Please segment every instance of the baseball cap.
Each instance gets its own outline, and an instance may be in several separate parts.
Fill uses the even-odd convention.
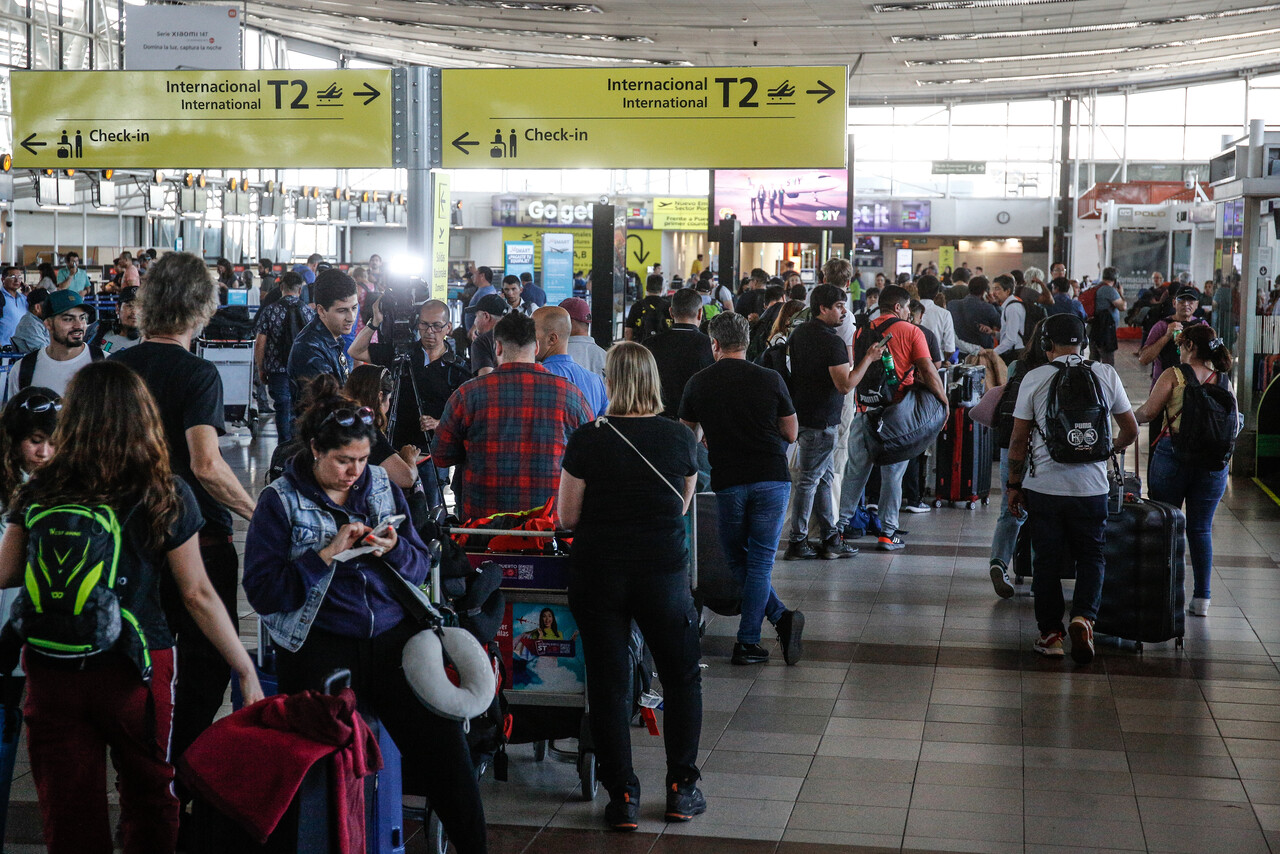
[[[470,306],[465,310],[470,313],[483,312],[487,313],[493,316],[502,316],[506,314],[511,307],[504,298],[496,294],[486,294],[474,306]]]
[[[122,289],[119,294],[118,301],[121,304],[132,302],[138,298],[138,292],[139,288],[136,286],[129,286]]]
[[[1200,292],[1193,287],[1187,286],[1178,290],[1175,295],[1175,300],[1188,299],[1192,299],[1198,301],[1200,298]]]
[[[89,322],[95,321],[97,316],[96,308],[85,304],[80,294],[70,289],[52,291],[45,302],[45,317],[55,317],[76,308],[82,308],[87,314]]]
[[[573,321],[584,323],[589,323],[592,317],[590,307],[586,300],[576,297],[565,298],[558,306],[566,310]]]
[[[1051,315],[1043,321],[1043,334],[1049,338],[1054,344],[1063,345],[1080,345],[1084,343],[1085,337],[1085,324],[1076,314],[1065,314]]]

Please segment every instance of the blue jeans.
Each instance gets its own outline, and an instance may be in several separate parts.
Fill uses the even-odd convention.
[[[719,531],[727,562],[743,586],[740,623],[737,635],[738,643],[759,644],[762,618],[775,624],[787,609],[771,586],[771,575],[791,488],[789,481],[767,481],[728,487],[717,491]]]
[[[1004,487],[1009,475],[1008,456],[1008,449],[1001,449],[999,466],[1001,497],[1000,513],[995,527],[990,554],[990,562],[1000,561],[1006,569],[1010,567],[1014,554],[1018,532],[1026,518],[1014,517],[1008,508],[1008,497]]]
[[[1186,532],[1194,576],[1194,597],[1210,599],[1210,579],[1213,561],[1212,524],[1216,510],[1224,494],[1228,477],[1228,469],[1213,471],[1191,466],[1176,459],[1171,440],[1167,435],[1157,443],[1149,462],[1148,491],[1150,499],[1178,506],[1186,505]]]
[[[1070,554],[1075,561],[1076,575],[1071,617],[1082,616],[1095,621],[1100,603],[1105,569],[1104,551],[1108,496],[1060,496],[1026,490],[1025,495],[1033,556],[1032,590],[1037,624],[1042,634],[1063,630],[1064,599],[1060,577],[1061,555]]]
[[[279,444],[283,444],[291,440],[293,427],[292,394],[291,382],[288,374],[283,372],[268,374],[267,384],[274,408],[274,417],[277,430]]]
[[[833,426],[823,429],[800,427],[797,443],[797,472],[794,478],[795,500],[792,504],[789,541],[794,543],[806,541],[809,518],[816,505],[821,527],[820,535],[824,541],[836,534],[834,509],[832,502],[833,464],[837,427]]]
[[[843,525],[852,521],[874,467],[871,443],[873,429],[870,419],[862,412],[854,416],[850,429],[848,445],[849,453],[843,477],[840,506],[840,520]],[[897,531],[902,500],[902,480],[910,459],[889,465],[879,466],[881,478],[878,502],[878,512],[884,536],[891,536]]]

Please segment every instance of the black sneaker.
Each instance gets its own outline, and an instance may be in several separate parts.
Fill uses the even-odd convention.
[[[748,665],[766,663],[769,658],[769,651],[758,644],[751,644],[735,643],[732,651],[731,663],[735,665]]]
[[[817,557],[818,553],[810,544],[807,540],[790,542],[784,554],[784,560],[797,560],[812,559]]]
[[[627,791],[622,793],[621,797],[611,799],[604,812],[605,822],[609,829],[621,832],[631,832],[636,830],[638,825],[638,797],[631,792]],[[670,804],[670,795],[667,802]]]
[[[804,614],[797,610],[787,610],[774,626],[778,635],[784,660],[787,665],[796,665],[801,659],[803,654],[802,637],[805,620]]]
[[[668,785],[665,817],[668,822],[677,821],[687,821],[706,812],[707,807],[706,798],[694,782],[683,785],[673,782]]]
[[[860,552],[857,548],[846,543],[841,536],[837,533],[822,542],[819,548],[818,555],[821,559],[830,560],[853,557]]]
[[[881,534],[878,539],[878,548],[882,551],[895,551],[905,548],[905,544],[900,535],[904,532],[899,532],[889,535]]]

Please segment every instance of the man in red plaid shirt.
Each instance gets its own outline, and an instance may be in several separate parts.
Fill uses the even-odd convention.
[[[465,382],[448,400],[438,426],[433,453],[437,466],[460,466],[461,476],[460,516],[464,519],[479,519],[494,513],[517,511],[538,507],[557,494],[563,451],[571,432],[595,418],[582,393],[570,381],[552,374],[535,362],[537,347],[534,320],[515,311],[507,315],[493,328],[499,367],[493,373]]]

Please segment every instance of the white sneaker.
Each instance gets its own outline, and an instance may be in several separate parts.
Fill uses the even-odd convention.
[[[921,502],[915,505],[904,505],[901,509],[902,511],[912,513],[926,513],[931,512],[932,508],[923,502]]]
[[[1211,600],[1207,598],[1194,597],[1188,609],[1188,613],[1195,616],[1207,617]]]

